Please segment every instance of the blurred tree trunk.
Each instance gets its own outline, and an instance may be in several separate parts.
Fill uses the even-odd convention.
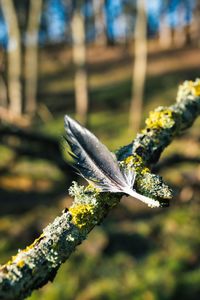
[[[135,58],[133,67],[132,82],[132,97],[130,109],[129,124],[130,128],[136,131],[140,128],[141,116],[143,101],[145,82],[147,62],[147,18],[146,13],[145,0],[137,0],[137,12],[135,28],[134,51]]]
[[[167,18],[166,14],[163,14],[161,17],[160,21],[159,36],[159,43],[162,49],[170,48],[172,45],[172,31],[168,23],[167,22]]]
[[[0,106],[5,107],[3,108],[7,108],[8,103],[7,102],[7,89],[6,84],[2,75],[0,78]]]
[[[105,19],[104,8],[104,0],[93,0],[94,16],[95,34],[95,42],[96,44],[105,46],[106,44],[107,39],[106,36]]]
[[[190,30],[191,39],[193,43],[199,47],[200,47],[200,1],[196,1],[195,10],[194,8],[193,18]]]
[[[36,98],[37,96],[37,90],[38,56],[38,44],[39,32],[40,22],[42,10],[42,4],[43,0],[30,0],[28,23],[26,32],[25,49],[24,74],[25,84],[24,89],[25,87],[25,112],[29,114],[34,114],[36,110],[37,104]]]
[[[184,26],[177,26],[174,30],[174,45],[177,47],[183,47],[186,43],[187,40],[186,29]]]
[[[188,26],[184,25],[185,12],[185,8],[184,5],[179,5],[179,6],[177,9],[177,23],[174,29],[174,45],[177,47],[182,47],[186,44],[189,44],[189,37],[187,33],[187,27]]]
[[[9,105],[9,109],[13,114],[17,115],[21,115],[22,111],[22,103],[21,80],[21,51],[20,32],[17,17],[16,11],[12,0],[1,0],[1,4],[3,13],[7,27],[9,36],[8,41],[7,53],[8,71],[8,89]]]
[[[113,17],[111,12],[110,11],[110,1],[108,0],[104,0],[105,16],[106,14],[105,20],[106,18],[106,40],[107,46],[115,46],[116,42],[114,33],[113,22]]]
[[[72,19],[72,30],[73,52],[73,59],[75,67],[75,80],[74,78],[75,89],[76,114],[78,120],[83,124],[87,124],[88,102],[88,83],[86,67],[86,52],[85,31],[85,27],[84,18],[79,8],[75,8]]]
[[[7,108],[8,106],[8,98],[6,82],[5,75],[5,59],[4,50],[2,49],[0,49],[0,106],[4,108]]]

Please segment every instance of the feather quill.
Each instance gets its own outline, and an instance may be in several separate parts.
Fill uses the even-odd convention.
[[[120,169],[115,155],[114,155],[108,150],[106,146],[101,143],[96,136],[84,127],[70,117],[66,115],[64,119],[66,136],[64,137],[70,147],[67,148],[68,153],[72,156],[73,160],[73,167],[77,170],[79,174],[83,177],[89,182],[91,182],[98,188],[103,192],[124,193],[134,197],[140,200],[148,205],[152,207],[159,207],[160,205],[159,201],[149,198],[136,192],[133,188],[136,173],[133,170],[125,168]]]

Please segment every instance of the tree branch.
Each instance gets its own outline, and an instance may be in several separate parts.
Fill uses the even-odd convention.
[[[22,155],[29,156],[33,159],[43,159],[48,160],[56,164],[60,169],[62,171],[69,176],[74,177],[74,173],[71,166],[67,163],[63,157],[59,141],[60,140],[55,138],[38,132],[33,132],[13,126],[7,125],[2,125],[0,129],[0,143],[8,147],[13,150],[17,154],[20,156]],[[16,143],[12,144],[12,137],[18,138],[19,142],[16,147]],[[48,149],[48,151],[45,150]]]
[[[151,169],[155,172],[157,172],[167,167],[167,168],[175,166],[178,164],[185,163],[190,163],[199,164],[200,162],[200,157],[196,157],[183,155],[176,153],[178,154],[173,154],[170,156],[165,158],[155,166]]]
[[[61,264],[67,259],[74,250],[76,246],[84,240],[95,225],[99,224],[111,209],[118,204],[122,196],[121,194],[100,193],[96,190],[89,186],[85,188],[74,183],[68,192],[74,197],[74,201],[69,210],[65,211],[43,230],[41,235],[33,244],[22,250],[7,263],[1,267],[0,274],[0,299],[22,299],[27,296],[35,289],[42,286],[50,280],[52,280]],[[200,80],[196,80],[195,82],[187,81],[180,86],[176,103],[169,107],[158,107],[155,111],[151,112],[149,117],[146,121],[146,126],[141,133],[137,135],[134,141],[117,152],[118,159],[123,161],[126,164],[133,163],[137,173],[136,182],[136,189],[141,193],[155,198],[159,200],[162,206],[168,204],[171,197],[171,192],[168,186],[164,183],[160,177],[150,173],[149,166],[154,163],[159,159],[161,153],[179,133],[191,126],[196,118],[200,113]]]

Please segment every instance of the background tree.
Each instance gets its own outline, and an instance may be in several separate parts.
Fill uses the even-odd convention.
[[[37,95],[37,83],[38,75],[37,77],[38,61],[38,44],[39,30],[42,10],[42,6],[43,0],[30,0],[28,16],[28,22],[26,31],[25,42],[25,51],[24,64],[25,94],[25,112],[29,114],[34,114],[36,110],[37,105],[36,101]]]
[[[42,8],[42,0],[35,1],[31,0],[29,2],[17,3],[17,7],[15,6],[15,2],[11,0],[2,0],[1,3],[4,16],[8,31],[7,62],[8,66],[7,77],[7,81],[9,104],[9,112],[15,115],[21,115],[23,112],[23,104],[25,113],[30,114],[34,114],[36,110],[37,82],[38,49],[38,42],[39,30]],[[25,44],[23,44],[23,37],[25,34]],[[23,14],[23,18],[19,18]],[[19,24],[19,19],[22,21]]]
[[[200,1],[198,0],[197,0],[194,7],[194,16],[192,20],[191,29],[191,38],[194,44],[198,46],[199,48],[200,46]]]
[[[8,106],[8,99],[7,92],[6,79],[4,78],[5,70],[5,61],[4,63],[5,57],[4,51],[5,50],[1,49],[0,62],[0,93],[0,108],[1,106],[6,109]]]
[[[95,43],[99,45],[106,45],[106,32],[105,15],[105,11],[104,0],[93,0],[94,14],[95,35]]]
[[[4,17],[7,27],[8,33],[9,39],[8,37],[7,56],[7,83],[8,89],[9,105],[9,109],[13,114],[17,115],[21,115],[22,111],[22,91],[21,87],[22,71],[22,63],[20,33],[17,15],[13,0],[1,0],[1,4]]]
[[[160,14],[159,26],[158,35],[159,39],[159,43],[162,49],[164,49],[169,48],[172,44],[172,31],[170,27],[168,15],[168,11],[169,1],[167,0],[162,2],[162,8]]]
[[[85,22],[83,14],[81,9],[82,7],[82,1],[77,1],[74,7],[71,26],[72,28],[73,55],[73,60],[75,68],[75,76],[74,81],[75,93],[76,115],[78,120],[83,124],[87,124],[88,102],[88,83],[86,65],[86,50],[85,27]]]
[[[142,107],[144,91],[145,83],[146,72],[147,62],[147,18],[146,13],[145,0],[137,0],[137,12],[135,28],[134,43],[134,61],[132,77],[132,96],[130,108],[129,123],[130,127],[137,131],[140,127]]]

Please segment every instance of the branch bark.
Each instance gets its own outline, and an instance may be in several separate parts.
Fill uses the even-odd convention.
[[[74,183],[69,191],[74,198],[73,204],[69,209],[65,211],[43,230],[41,236],[25,249],[18,252],[16,256],[12,257],[10,261],[1,267],[0,274],[0,299],[22,299],[27,296],[35,289],[39,288],[49,281],[52,281],[61,264],[67,259],[77,246],[84,240],[95,225],[99,224],[111,209],[118,204],[122,196],[121,194],[100,193],[95,189],[90,187],[84,188]],[[167,185],[163,183],[162,179],[158,176],[151,174],[147,167],[156,162],[162,152],[180,132],[190,127],[200,113],[200,80],[196,80],[195,82],[187,81],[179,88],[176,104],[168,107],[158,107],[155,111],[151,112],[149,117],[146,121],[146,127],[137,135],[135,140],[130,144],[124,147],[117,152],[118,159],[128,163],[131,157],[134,161],[134,166],[137,173],[136,182],[136,189],[143,194],[150,195],[156,198],[162,203],[168,203],[172,195]]]

